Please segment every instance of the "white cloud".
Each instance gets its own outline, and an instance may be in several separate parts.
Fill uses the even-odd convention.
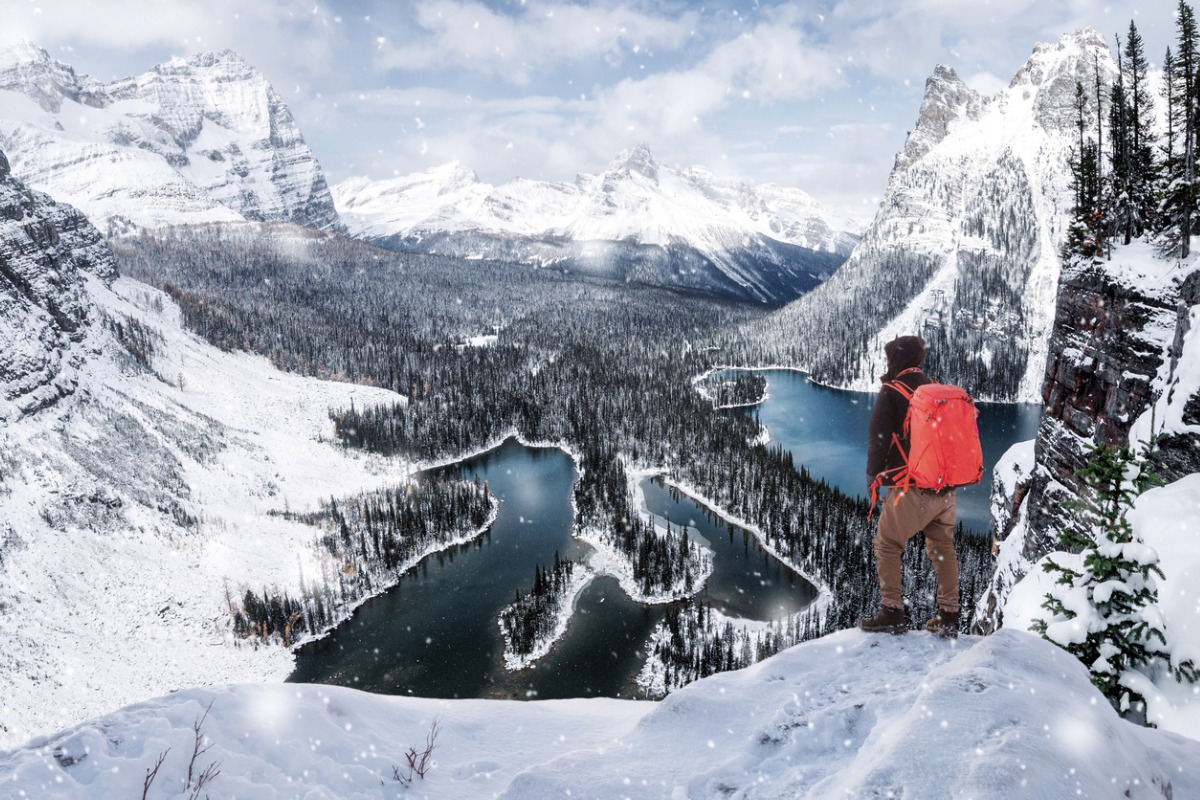
[[[975,73],[964,78],[964,83],[984,97],[992,96],[1008,86],[1008,82],[989,72],[985,71]]]
[[[339,94],[338,103],[347,106],[356,105],[365,110],[377,109],[382,110],[428,110],[484,113],[502,115],[536,112],[552,112],[566,109],[572,106],[572,101],[551,95],[529,95],[480,97],[435,87],[414,87],[405,89],[380,89],[349,91]]]
[[[646,48],[676,49],[685,44],[696,19],[691,11],[676,17],[650,15],[626,6],[596,7],[564,3],[525,3],[512,15],[496,12],[481,3],[461,0],[428,0],[417,5],[418,38],[408,41],[387,39],[380,47],[375,62],[382,69],[435,70],[448,66],[495,75],[517,84],[525,84],[539,71],[597,56],[618,61]]]
[[[710,116],[740,104],[759,106],[807,98],[842,84],[830,55],[809,43],[801,30],[770,20],[715,47],[710,54],[690,69],[655,74],[638,80],[627,79],[597,93],[593,127],[636,138],[641,141],[659,142],[684,148],[689,137],[705,135]]]
[[[988,95],[1007,82],[1037,43],[1088,24],[1112,37],[1135,16],[1152,60],[1174,39],[1174,0],[1141,0],[1134,9],[1087,0],[828,0],[822,5],[781,0],[757,0],[753,3],[628,0],[417,0],[409,3],[351,0],[161,0],[141,4],[90,0],[14,0],[5,6],[0,43],[24,35],[83,72],[103,77],[141,72],[172,55],[231,47],[266,74],[290,104],[306,136],[333,179],[368,170],[377,177],[418,170],[457,158],[494,183],[519,175],[559,180],[601,168],[622,148],[645,141],[660,159],[676,165],[703,164],[732,177],[800,186],[824,201],[857,206],[882,192],[895,153],[916,116],[924,81],[938,62],[952,66],[973,87]]]
[[[44,0],[44,2],[7,3],[0,31],[0,48],[23,38],[42,46],[62,61],[75,48],[85,47],[114,63],[127,63],[131,52],[145,52],[147,61],[135,70],[112,68],[118,74],[147,69],[166,55],[233,49],[281,83],[285,77],[320,74],[329,68],[341,35],[336,14],[309,0],[205,0],[204,4],[188,0],[161,0],[139,3],[104,2],[100,0]]]

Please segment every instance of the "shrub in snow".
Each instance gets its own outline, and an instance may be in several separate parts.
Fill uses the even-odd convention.
[[[1094,683],[1122,714],[1144,709],[1144,699],[1135,687],[1142,685],[1141,675],[1168,668],[1178,680],[1196,681],[1200,675],[1191,659],[1175,659],[1168,644],[1164,621],[1157,605],[1158,597],[1155,576],[1163,578],[1156,550],[1136,539],[1126,515],[1138,495],[1159,481],[1152,468],[1155,452],[1153,441],[1136,454],[1130,447],[1097,446],[1089,448],[1089,462],[1078,474],[1089,491],[1073,506],[1084,522],[1083,533],[1061,532],[1058,542],[1071,554],[1053,553],[1042,562],[1044,570],[1058,574],[1053,590],[1047,594],[1043,606],[1052,616],[1034,621],[1033,629],[1080,659],[1089,669]]]

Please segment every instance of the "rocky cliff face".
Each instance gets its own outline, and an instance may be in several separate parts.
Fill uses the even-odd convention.
[[[856,225],[829,212],[801,190],[775,186],[753,186],[720,179],[700,167],[678,170],[660,164],[643,145],[621,152],[601,174],[580,174],[572,184],[517,180],[496,187],[480,182],[471,170],[457,164],[386,181],[351,178],[332,189],[338,208],[352,233],[377,244],[401,250],[559,266],[626,281],[685,288],[770,304],[782,304],[815,286],[847,257],[857,241]]]
[[[75,390],[74,372],[84,357],[82,343],[92,320],[84,283],[89,275],[108,284],[117,275],[112,257],[98,232],[81,213],[25,186],[12,175],[8,159],[0,151],[0,422],[7,422],[51,404]]]
[[[916,162],[946,138],[953,123],[960,119],[978,120],[984,104],[983,98],[964,84],[953,69],[944,65],[937,65],[925,85],[925,94],[915,127],[907,136],[904,149],[897,157],[897,168],[904,168]]]
[[[1104,38],[1087,29],[1061,38],[1056,44],[1039,45],[1005,90],[986,99],[967,87],[950,68],[938,67],[928,81],[918,120],[897,158],[882,205],[853,255],[829,280],[758,329],[764,340],[789,341],[797,331],[829,331],[832,335],[798,342],[788,357],[826,383],[867,390],[885,369],[881,345],[897,335],[919,333],[931,343],[931,371],[943,380],[960,384],[980,398],[1034,401],[1039,399],[1060,268],[1059,252],[1070,204],[1067,157],[1074,134],[1072,99],[1076,80],[1093,86],[1098,64],[1102,85],[1110,85],[1116,68]]]
[[[1001,542],[998,568],[985,605],[991,607],[987,625],[993,628],[1001,622],[1000,610],[1012,586],[1045,554],[1057,549],[1058,534],[1079,524],[1068,503],[1082,494],[1077,472],[1088,461],[1087,448],[1091,444],[1136,445],[1158,433],[1162,460],[1157,471],[1167,483],[1200,469],[1200,264],[1160,261],[1145,242],[1117,250],[1111,262],[1070,268],[1063,271],[1043,390],[1045,409],[1030,459],[1025,445],[1016,447],[997,470],[1009,476],[996,482],[993,501],[995,531]]]
[[[76,72],[33,45],[23,43],[0,54],[0,147],[8,151],[14,172],[31,186],[78,206],[96,225],[110,235],[136,228],[182,223],[242,220],[280,220],[324,230],[341,226],[320,166],[305,142],[288,108],[263,76],[230,51],[172,60],[142,75],[105,84]]]

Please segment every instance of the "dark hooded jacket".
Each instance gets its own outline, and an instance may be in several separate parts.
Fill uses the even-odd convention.
[[[896,381],[903,383],[911,390],[933,381],[919,371],[924,364],[927,350],[925,341],[919,336],[902,336],[888,343],[884,347],[889,369],[880,379],[884,384],[879,391],[869,424],[867,456],[867,477],[872,482],[879,473],[901,467],[905,461],[892,439],[894,433],[899,439],[906,453],[909,445],[903,429],[909,403],[905,396],[887,384]],[[884,484],[890,486],[892,482],[885,475]],[[913,368],[918,370],[901,375],[904,371]]]

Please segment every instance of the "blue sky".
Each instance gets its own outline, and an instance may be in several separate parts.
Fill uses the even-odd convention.
[[[700,164],[725,177],[800,187],[830,205],[868,219],[920,105],[925,79],[939,62],[953,67],[969,84],[988,93],[1007,83],[1037,43],[1089,25],[1110,38],[1136,20],[1152,60],[1159,62],[1172,36],[1174,1],[1117,4],[1085,0],[829,0],[825,2],[576,0],[337,0],[151,0],[135,3],[80,0],[8,0],[0,42],[27,37],[82,72],[105,80],[142,72],[172,56],[230,48],[263,71],[284,97],[333,183],[356,174],[385,179],[458,159],[492,184],[518,177],[569,181],[577,172],[598,172],[624,147],[645,142],[660,161],[677,166]]]

